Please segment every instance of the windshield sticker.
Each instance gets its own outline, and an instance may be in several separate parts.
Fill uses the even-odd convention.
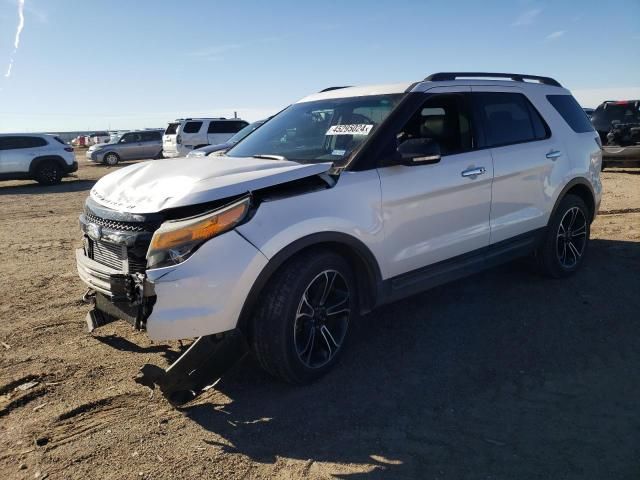
[[[344,156],[346,152],[346,150],[342,150],[334,149],[331,153],[331,155],[340,156]]]
[[[345,124],[343,125],[334,125],[329,128],[325,135],[327,136],[332,135],[368,135],[374,125],[366,124]]]

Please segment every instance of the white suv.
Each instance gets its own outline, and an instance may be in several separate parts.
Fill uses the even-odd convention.
[[[440,73],[417,83],[328,89],[292,104],[221,157],[137,164],[105,176],[93,187],[80,220],[86,245],[76,253],[79,274],[95,297],[95,308],[87,317],[90,329],[117,318],[126,319],[156,340],[202,337],[166,372],[151,368],[147,375],[167,393],[186,390],[195,391],[223,369],[244,338],[263,367],[276,376],[294,383],[308,382],[329,370],[343,350],[353,320],[380,305],[521,256],[532,255],[542,272],[554,278],[571,275],[583,264],[591,226],[601,200],[599,137],[571,94],[552,78],[514,74]]]
[[[56,136],[44,134],[0,134],[0,179],[33,179],[44,185],[51,185],[59,183],[64,176],[77,170],[78,166],[75,157],[73,148]]]
[[[194,149],[209,145],[217,145],[225,142],[244,127],[248,125],[248,122],[237,118],[230,119],[220,118],[188,118],[186,119],[180,119],[170,123],[165,131],[163,138],[163,153],[165,157],[170,158],[185,156]]]

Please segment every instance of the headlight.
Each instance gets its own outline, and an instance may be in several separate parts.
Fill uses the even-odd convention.
[[[155,231],[147,254],[148,268],[158,268],[178,264],[186,260],[206,241],[233,228],[245,219],[249,210],[250,198],[246,198],[215,211],[202,215],[181,220],[168,221],[162,224],[159,229]]]

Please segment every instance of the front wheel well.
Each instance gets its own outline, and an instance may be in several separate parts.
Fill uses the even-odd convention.
[[[345,241],[341,238],[340,240],[327,240],[312,242],[302,239],[285,248],[271,259],[254,284],[243,306],[238,322],[238,327],[247,337],[251,337],[251,322],[255,309],[258,305],[261,294],[268,282],[272,278],[292,261],[300,255],[315,251],[329,250],[338,254],[348,262],[356,280],[357,295],[360,313],[370,312],[376,304],[378,283],[380,283],[380,275],[377,264],[373,255],[365,245],[360,245],[358,240]]]

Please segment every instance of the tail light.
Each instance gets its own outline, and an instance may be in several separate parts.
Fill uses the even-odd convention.
[[[68,152],[72,152],[75,150],[71,147],[65,147],[64,150]]]
[[[176,139],[176,143],[179,144],[181,144],[181,135],[177,135]]]

